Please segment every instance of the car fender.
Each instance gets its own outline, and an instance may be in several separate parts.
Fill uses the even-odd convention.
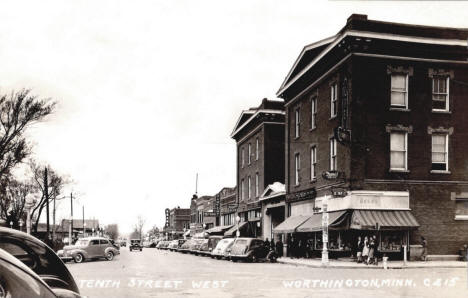
[[[73,258],[74,257],[79,253],[83,255],[85,259],[90,257],[89,256],[87,252],[86,251],[86,250],[80,249],[75,249],[70,252]]]
[[[108,247],[104,250],[104,254],[107,254],[110,250],[114,255],[118,255],[120,253],[119,250],[116,249],[112,247]]]

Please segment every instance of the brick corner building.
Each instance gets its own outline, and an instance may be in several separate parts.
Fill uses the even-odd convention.
[[[322,248],[322,211],[328,212],[328,249],[332,255],[350,253],[357,236],[378,235],[379,250],[396,256],[405,244],[415,250],[423,235],[428,242],[428,254],[458,254],[458,249],[468,242],[468,119],[468,49],[467,45],[468,29],[445,28],[402,24],[369,20],[366,15],[351,15],[346,24],[336,35],[306,46],[292,67],[276,95],[285,100],[286,124],[285,174],[286,186],[286,219],[275,232],[287,235],[292,248],[305,243],[318,255]],[[300,246],[294,253],[305,254]]]

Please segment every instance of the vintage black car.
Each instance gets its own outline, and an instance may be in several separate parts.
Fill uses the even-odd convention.
[[[51,248],[36,238],[28,234],[11,229],[5,228],[0,228],[0,297],[80,297],[79,290],[72,276],[64,264]]]
[[[254,238],[237,238],[234,242],[233,246],[230,249],[229,254],[229,258],[234,262],[238,260],[244,260],[252,262],[255,262],[260,259],[265,259],[268,255],[270,251],[269,246],[266,246],[264,242],[260,239]]]
[[[129,250],[131,251],[133,250],[137,250],[142,251],[143,247],[141,243],[141,240],[139,239],[131,239],[130,242]]]

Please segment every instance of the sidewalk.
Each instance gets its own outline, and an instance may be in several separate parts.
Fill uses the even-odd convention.
[[[401,269],[424,268],[467,268],[467,262],[459,261],[429,261],[425,262],[419,261],[408,261],[405,266],[404,261],[388,261],[387,264],[388,269]],[[383,269],[383,263],[381,260],[377,266],[373,265],[368,265],[361,263],[354,262],[350,260],[342,259],[330,259],[328,267],[330,268],[353,269]],[[278,263],[317,268],[323,268],[321,261],[322,260],[318,258],[314,259],[294,259],[287,257],[282,257],[277,260]]]

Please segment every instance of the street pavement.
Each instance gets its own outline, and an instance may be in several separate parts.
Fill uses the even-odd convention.
[[[121,248],[121,254],[112,261],[87,261],[80,264],[66,263],[80,288],[81,294],[90,297],[237,297],[277,297],[286,298],[301,297],[407,297],[468,297],[467,268],[440,268],[376,269],[314,268],[287,264],[257,263],[237,263],[175,252],[146,248],[141,252],[129,252],[128,248]]]

